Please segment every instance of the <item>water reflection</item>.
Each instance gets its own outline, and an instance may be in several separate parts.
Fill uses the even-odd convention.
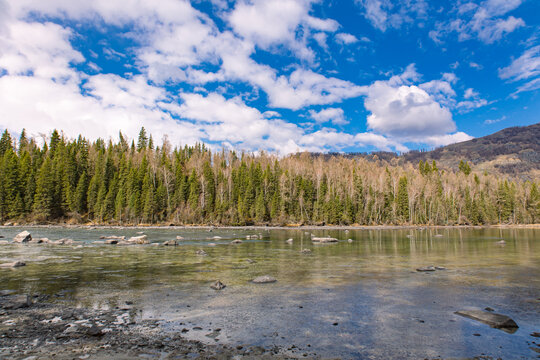
[[[527,345],[528,335],[540,322],[540,229],[320,230],[229,229],[225,230],[144,229],[152,243],[183,237],[177,247],[92,245],[102,235],[136,236],[139,229],[96,229],[30,228],[34,237],[69,238],[82,242],[85,246],[0,245],[0,262],[23,260],[29,265],[15,270],[2,269],[0,290],[50,294],[52,300],[93,307],[112,308],[133,300],[132,316],[166,319],[165,328],[176,331],[190,323],[210,327],[210,323],[223,329],[219,341],[235,343],[296,345],[313,355],[352,357],[459,357],[485,354],[504,357],[530,357],[534,355]],[[454,315],[456,310],[489,306],[514,318],[521,327],[515,334],[511,335]],[[266,273],[278,278],[278,283],[263,286],[252,284],[248,281]],[[339,243],[315,245],[311,243],[311,234],[339,238]],[[415,268],[435,264],[448,269],[419,274]],[[210,289],[208,284],[218,279],[228,285],[220,293]],[[209,341],[204,332],[190,331],[187,336]],[[1,228],[0,235],[13,237],[18,229]],[[243,239],[242,244],[230,245],[232,239]],[[208,256],[196,255],[198,249],[204,249]],[[312,249],[311,254],[301,254],[303,248]],[[506,240],[504,246],[496,244],[502,239]]]

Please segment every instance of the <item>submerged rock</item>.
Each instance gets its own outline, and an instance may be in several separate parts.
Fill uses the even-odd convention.
[[[14,268],[19,267],[26,266],[26,263],[21,261],[17,261],[13,262],[0,264],[0,268]]]
[[[266,283],[273,283],[277,281],[276,279],[268,275],[263,275],[265,276],[259,276],[252,280],[253,283],[261,284]]]
[[[217,290],[221,290],[225,288],[227,286],[220,281],[218,280],[210,286],[212,289]]]
[[[139,236],[135,236],[128,239],[127,241],[132,243],[139,244],[149,244],[148,236],[146,235],[141,235]]]
[[[505,240],[501,240],[497,242],[495,242],[496,245],[503,246],[507,243],[506,242]]]
[[[113,236],[100,236],[100,239],[110,239],[125,240],[125,236],[117,236],[111,235]]]
[[[32,238],[31,234],[27,231],[23,231],[15,236],[13,240],[14,243],[26,243],[32,240]]]
[[[116,239],[109,239],[105,241],[105,244],[118,244],[118,240]],[[94,242],[94,243],[98,243],[96,242],[98,241]]]
[[[196,254],[202,256],[206,256],[208,255],[204,250],[200,249],[196,251]]]
[[[349,242],[347,243],[352,243],[353,241],[353,240],[349,238],[347,241]]]
[[[293,239],[291,238],[290,238],[287,240],[285,241],[289,244],[292,244],[293,243]]]
[[[32,304],[31,298],[27,295],[12,295],[8,296],[4,296],[0,297],[0,308],[7,309],[17,309],[30,307]]]
[[[175,240],[168,240],[170,241],[165,241],[163,244],[163,245],[168,246],[177,246],[178,244],[179,243]]]
[[[518,326],[514,320],[509,317],[505,315],[485,311],[481,310],[464,310],[455,312],[455,314],[475,320],[486,324],[494,328],[501,329],[512,332],[517,330]]]
[[[312,251],[309,249],[302,249],[300,252],[304,254],[310,254]]]
[[[10,243],[6,240],[0,240],[0,245],[6,245]]]
[[[335,238],[327,237],[312,237],[312,242],[317,243],[336,243],[339,241]]]
[[[249,258],[247,258],[246,261],[251,264],[256,263],[256,261]]]
[[[50,240],[47,238],[34,238],[28,243],[35,244],[41,244],[46,243],[44,244],[50,243]]]
[[[243,241],[239,239],[238,239],[231,241],[231,244],[241,244]]]
[[[64,239],[60,239],[49,243],[56,245],[71,245],[75,242],[71,239],[63,238]]]

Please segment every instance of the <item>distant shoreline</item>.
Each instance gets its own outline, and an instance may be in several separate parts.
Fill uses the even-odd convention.
[[[202,230],[219,229],[241,229],[264,230],[412,230],[435,229],[486,229],[490,228],[497,229],[540,229],[540,224],[476,225],[364,225],[360,226],[346,225],[326,225],[282,226],[264,226],[260,225],[240,226],[225,226],[203,225],[176,225],[172,226],[164,225],[82,225],[58,224],[42,225],[44,224],[22,225],[0,225],[0,229],[19,228],[52,228],[95,229],[170,229],[174,230],[179,229],[198,229]]]

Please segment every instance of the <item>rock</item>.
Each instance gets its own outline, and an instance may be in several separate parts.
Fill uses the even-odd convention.
[[[505,315],[479,310],[464,310],[455,312],[455,314],[475,320],[486,324],[494,328],[501,329],[511,330],[515,331],[519,327],[514,320],[509,317]]]
[[[200,249],[196,251],[196,254],[202,256],[206,256],[208,255],[204,250]]]
[[[441,234],[435,234],[434,237],[443,237],[443,235]]]
[[[163,244],[163,245],[168,246],[177,246],[178,244],[179,243],[175,240],[168,240],[170,241],[165,241]]]
[[[181,236],[176,236],[176,240],[182,240],[185,239]]]
[[[503,246],[506,244],[505,240],[501,240],[497,242],[495,242],[496,245]]]
[[[492,312],[496,311],[494,309],[490,307],[487,307],[483,309],[486,311]]]
[[[347,243],[352,243],[353,241],[353,240],[349,238],[347,241],[349,242]]]
[[[71,245],[75,242],[71,239],[64,238],[54,241],[49,243],[51,243],[55,245]]]
[[[128,239],[127,241],[132,243],[139,244],[149,244],[148,236],[146,235],[141,235],[139,236],[135,236]]]
[[[269,283],[273,283],[277,281],[276,279],[268,275],[263,275],[265,276],[259,276],[252,280],[253,283],[260,284]]]
[[[241,244],[243,241],[239,239],[238,239],[231,241],[231,244]]]
[[[116,239],[109,239],[105,241],[105,244],[118,244],[118,240]],[[94,243],[96,243],[95,241]]]
[[[0,239],[2,239],[6,237],[2,235],[1,236],[0,234]]]
[[[416,269],[416,271],[421,272],[429,272],[434,271],[436,270],[434,266],[428,266],[426,267],[421,267]]]
[[[530,336],[540,338],[540,332],[532,332],[530,335]]]
[[[13,262],[0,264],[0,267],[3,268],[14,268],[19,267],[26,266],[26,263],[21,261],[17,261]]]
[[[87,335],[95,337],[99,337],[103,335],[105,335],[104,334],[101,328],[95,325],[92,325],[86,332]]]
[[[227,286],[220,281],[218,280],[210,286],[212,289],[217,290],[221,290],[225,288]]]
[[[306,254],[310,254],[312,251],[309,249],[303,249],[302,248],[301,253]]]
[[[312,237],[312,242],[317,243],[336,243],[339,241],[335,238],[327,237]]]
[[[212,238],[218,240],[222,238],[221,236],[215,236]]]
[[[246,238],[246,239],[250,240],[248,239],[257,239],[259,238],[258,235],[247,235]]]
[[[13,242],[18,243],[26,243],[32,240],[32,238],[31,234],[27,231],[23,231],[14,237]]]
[[[289,239],[285,241],[289,244],[293,244],[293,240],[294,239],[290,238]]]
[[[209,243],[208,246],[209,246],[213,247],[217,245],[214,243]]]
[[[125,240],[125,236],[116,236],[112,235],[114,236],[100,236],[100,239],[112,239],[121,240]]]
[[[32,304],[31,298],[27,295],[13,295],[9,296],[4,296],[0,297],[0,307],[4,309],[17,309],[30,307]]]
[[[29,243],[33,244],[37,244],[50,243],[50,240],[47,238],[33,238]]]
[[[4,226],[13,226],[13,223],[11,222],[7,222],[2,225]]]
[[[251,264],[256,263],[256,261],[249,258],[247,258],[246,261]]]
[[[446,268],[441,266],[435,266],[435,269],[438,270],[446,270]]]
[[[5,245],[9,244],[9,242],[5,240],[0,240],[0,245]]]

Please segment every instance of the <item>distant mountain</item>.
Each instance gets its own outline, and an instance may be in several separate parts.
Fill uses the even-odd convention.
[[[430,162],[434,159],[440,168],[457,170],[461,160],[469,162],[473,170],[510,175],[526,179],[540,179],[540,123],[528,126],[507,128],[490,135],[438,148],[431,151],[419,151],[415,150],[399,155],[395,153],[382,151],[369,153],[329,153],[325,154],[313,153],[312,156],[322,156],[326,158],[337,156],[348,158],[364,158],[371,161],[382,160],[394,164],[404,164],[408,162],[416,166],[420,160]]]
[[[444,167],[457,169],[460,160],[467,161],[473,165],[473,169],[482,171],[495,172],[529,178],[540,178],[540,123],[528,126],[507,128],[493,134],[463,142],[453,144],[427,152],[411,151],[401,156],[401,161],[417,163],[421,160],[435,160]]]

